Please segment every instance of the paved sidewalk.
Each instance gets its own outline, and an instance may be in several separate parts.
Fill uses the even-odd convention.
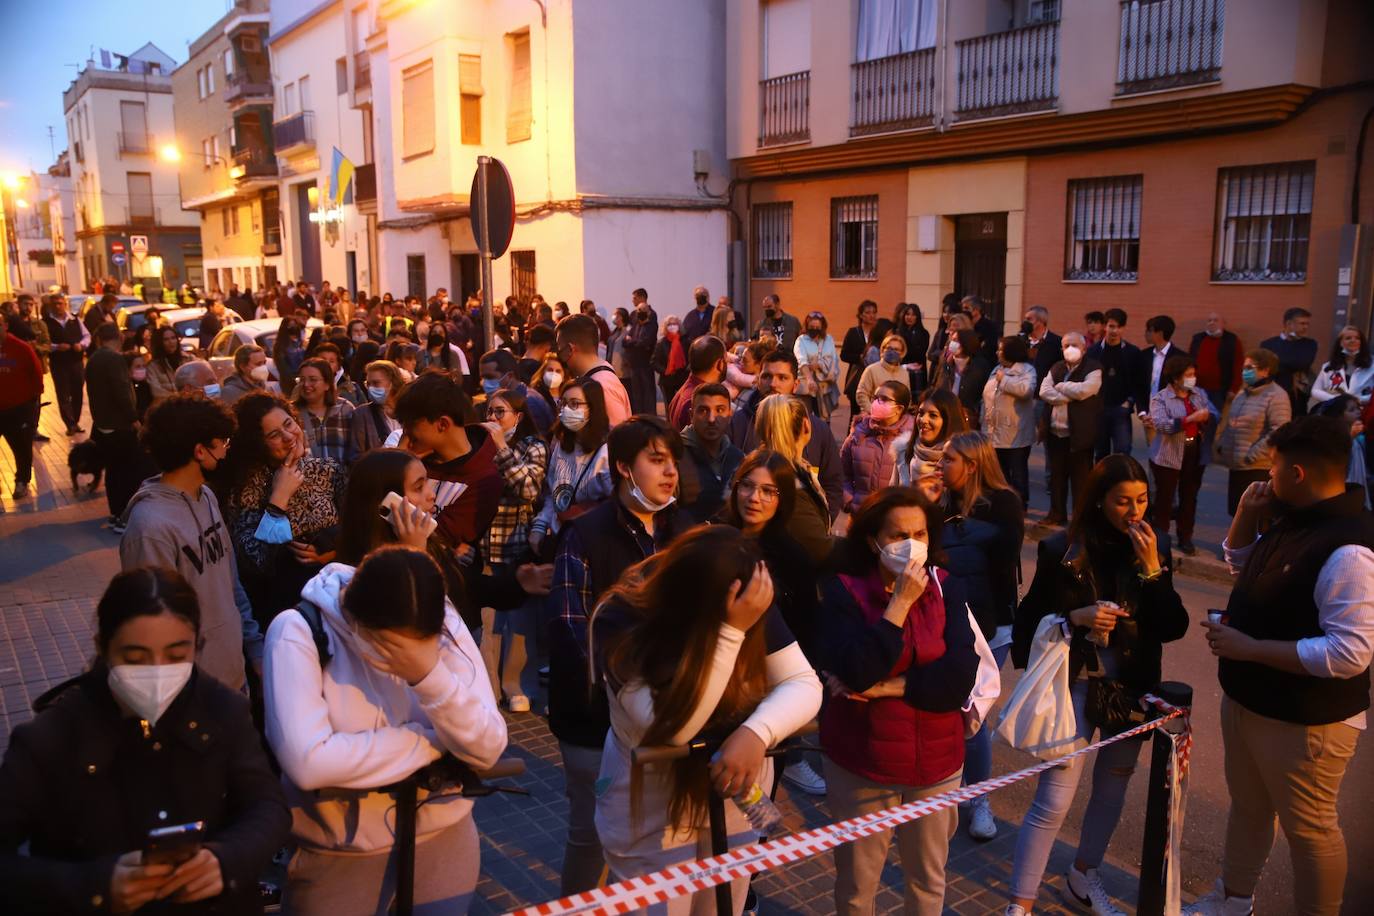
[[[36,479],[36,495],[16,504],[10,497],[8,478],[3,483],[4,511],[0,516],[0,752],[7,746],[11,729],[31,717],[31,703],[48,688],[82,671],[93,655],[92,628],[96,600],[118,567],[117,538],[105,525],[106,509],[103,492],[73,494],[63,473],[67,440],[55,436],[53,442],[42,446],[44,472]],[[477,802],[475,815],[482,832],[482,879],[473,913],[495,913],[556,898],[567,812],[557,745],[541,715],[510,716],[511,752],[527,759],[528,773],[515,782],[532,793],[529,797],[500,794]],[[950,849],[947,911],[961,914],[983,914],[1002,910],[1015,842],[1014,826],[1001,821],[998,839],[986,844],[972,843],[961,829]],[[832,913],[833,862],[829,853],[761,877],[756,884],[766,913]],[[1052,858],[1040,913],[1064,913],[1057,890],[1072,854],[1073,831],[1066,825]],[[780,793],[789,825],[796,830],[832,822],[822,799],[789,798]],[[901,911],[901,875],[894,849],[877,900],[877,913]],[[1103,872],[1112,894],[1129,901],[1135,898],[1134,872],[1109,865]],[[7,448],[0,446],[0,468],[13,459]],[[51,434],[53,424],[45,410],[44,425]],[[543,709],[543,697],[534,697],[535,709]]]

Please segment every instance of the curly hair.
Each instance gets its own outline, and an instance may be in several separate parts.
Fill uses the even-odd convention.
[[[292,404],[280,395],[264,391],[255,391],[245,395],[235,402],[233,408],[237,423],[237,429],[231,440],[223,483],[227,488],[225,492],[238,488],[252,472],[261,467],[272,466],[276,463],[270,455],[262,430],[262,420],[274,410],[280,409],[288,414],[299,428],[300,424],[299,415]]]

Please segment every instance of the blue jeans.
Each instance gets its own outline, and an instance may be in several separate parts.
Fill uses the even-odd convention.
[[[1098,461],[1110,454],[1131,454],[1133,429],[1132,424],[1133,415],[1130,407],[1118,406],[1105,407],[1099,421],[1099,430],[1094,452],[1094,462]]]
[[[964,783],[969,785],[985,780],[990,776],[992,759],[992,723],[990,714],[988,719],[972,738],[966,739],[965,748]],[[1010,652],[1011,644],[1007,644],[992,650],[994,658],[1000,670]]]
[[[1072,803],[1085,758],[1080,756],[1068,764],[1041,773],[1035,797],[1018,832],[1009,896],[1016,900],[1035,899],[1059,829]],[[1076,858],[1089,868],[1099,867],[1119,819],[1130,780],[1144,739],[1134,737],[1098,750],[1094,764],[1091,793],[1083,821]],[[1080,677],[1071,688],[1081,738],[1091,740],[1095,727],[1087,722],[1083,712],[1087,689],[1087,679]]]

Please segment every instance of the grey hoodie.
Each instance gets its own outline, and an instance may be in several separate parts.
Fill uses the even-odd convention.
[[[246,645],[252,659],[262,658],[262,637],[236,573],[235,559],[226,526],[212,492],[203,485],[196,501],[181,490],[163,483],[159,476],[146,480],[130,501],[124,516],[127,527],[120,541],[121,568],[125,570],[143,566],[161,566],[176,569],[194,589],[200,605],[202,647],[196,660],[200,668],[235,690],[241,690],[245,684],[244,651]]]

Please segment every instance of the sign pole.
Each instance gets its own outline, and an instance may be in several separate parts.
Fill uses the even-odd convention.
[[[478,216],[480,223],[483,342],[481,352],[485,352],[495,345],[495,339],[492,282],[492,254],[488,215],[490,198],[488,191],[488,170],[492,159],[487,156],[478,156],[478,176],[482,202]]]

